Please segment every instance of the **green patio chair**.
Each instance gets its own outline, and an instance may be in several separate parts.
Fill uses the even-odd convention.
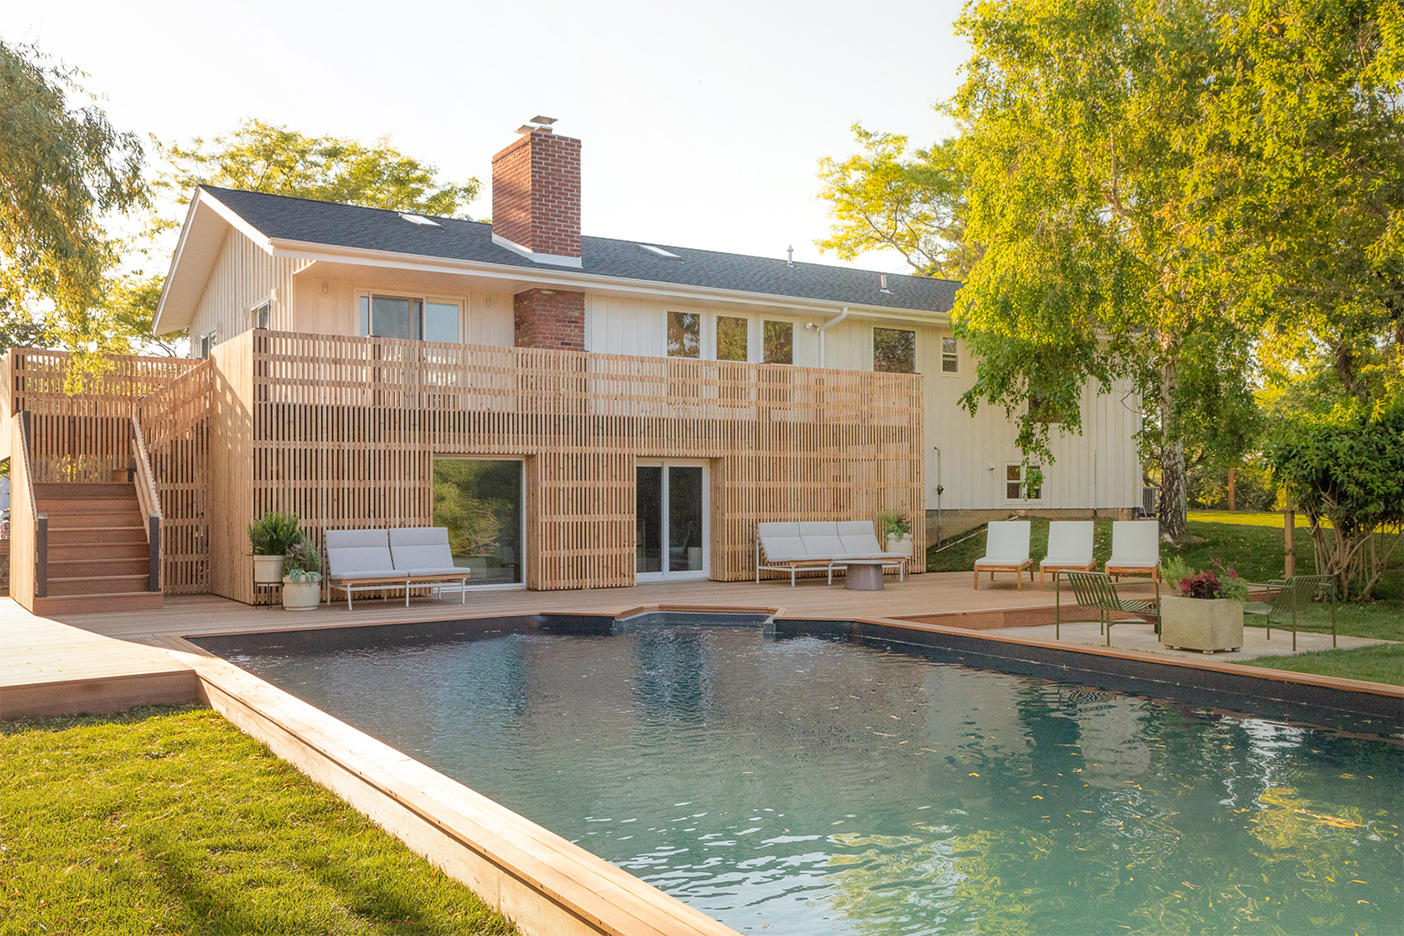
[[[1288,580],[1276,580],[1265,583],[1249,583],[1250,587],[1270,589],[1274,591],[1270,602],[1244,602],[1244,615],[1254,615],[1266,618],[1266,634],[1269,641],[1274,620],[1289,621],[1292,635],[1292,651],[1297,651],[1297,617],[1319,598],[1331,603],[1331,628],[1333,648],[1337,645],[1335,613],[1335,597],[1336,593],[1334,577],[1318,575],[1297,575]]]
[[[1106,634],[1106,645],[1110,647],[1110,635],[1112,624],[1119,623],[1111,618],[1114,613],[1129,613],[1153,619],[1156,633],[1160,633],[1158,592],[1155,600],[1133,599],[1120,599],[1115,583],[1107,573],[1059,570],[1054,577],[1056,590],[1059,576],[1065,577],[1071,585],[1077,606],[1098,610],[1099,631]],[[1055,639],[1060,639],[1061,613],[1061,590],[1058,588],[1055,603]]]

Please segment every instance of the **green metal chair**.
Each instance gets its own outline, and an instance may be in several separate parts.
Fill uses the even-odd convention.
[[[1153,618],[1156,634],[1160,633],[1158,593],[1156,600],[1130,599],[1120,599],[1115,583],[1107,573],[1060,570],[1053,576],[1057,593],[1055,601],[1055,639],[1060,639],[1061,613],[1061,590],[1057,588],[1059,575],[1067,578],[1072,588],[1077,606],[1098,610],[1099,631],[1106,634],[1106,646],[1110,646],[1110,634],[1112,625],[1119,622],[1112,620],[1112,614],[1127,613]]]
[[[1267,637],[1270,641],[1274,618],[1281,620],[1290,620],[1293,652],[1297,649],[1297,617],[1319,598],[1329,601],[1331,606],[1331,628],[1333,648],[1337,645],[1335,613],[1335,582],[1333,576],[1311,575],[1297,575],[1288,580],[1276,580],[1265,583],[1250,583],[1251,587],[1271,589],[1275,592],[1270,602],[1245,602],[1244,615],[1256,615],[1266,618]]]

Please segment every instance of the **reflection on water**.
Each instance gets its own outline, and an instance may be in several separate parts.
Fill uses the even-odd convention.
[[[459,643],[236,660],[265,678],[542,824],[742,931],[799,934],[1226,932],[1399,932],[1404,918],[1399,823],[1404,807],[1404,752],[1391,744],[1332,736],[1260,720],[1218,717],[1095,690],[974,670],[850,644],[807,639],[768,641],[756,629],[663,627],[608,637],[510,635]]]

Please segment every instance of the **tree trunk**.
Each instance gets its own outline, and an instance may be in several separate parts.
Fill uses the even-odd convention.
[[[1175,541],[1181,540],[1187,533],[1187,502],[1186,469],[1183,434],[1174,410],[1175,391],[1179,383],[1173,356],[1168,356],[1161,368],[1161,377],[1158,402],[1162,427],[1161,448],[1161,484],[1159,517],[1161,534]]]

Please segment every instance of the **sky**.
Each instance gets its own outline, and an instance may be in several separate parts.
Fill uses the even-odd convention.
[[[492,2],[235,0],[227,3],[60,0],[0,0],[0,39],[34,44],[54,58],[83,70],[115,126],[172,143],[228,131],[253,117],[308,133],[371,140],[388,135],[396,148],[438,166],[444,179],[480,178],[485,188],[468,215],[488,217],[491,156],[515,139],[515,129],[537,114],[557,118],[556,131],[583,140],[582,225],[584,234],[779,257],[793,244],[796,261],[842,263],[814,246],[830,229],[825,205],[817,199],[819,159],[855,152],[851,124],[908,135],[915,146],[949,135],[952,127],[931,106],[955,92],[969,47],[952,30],[959,2],[605,2]],[[860,257],[855,265],[894,273],[908,269],[894,253]]]

